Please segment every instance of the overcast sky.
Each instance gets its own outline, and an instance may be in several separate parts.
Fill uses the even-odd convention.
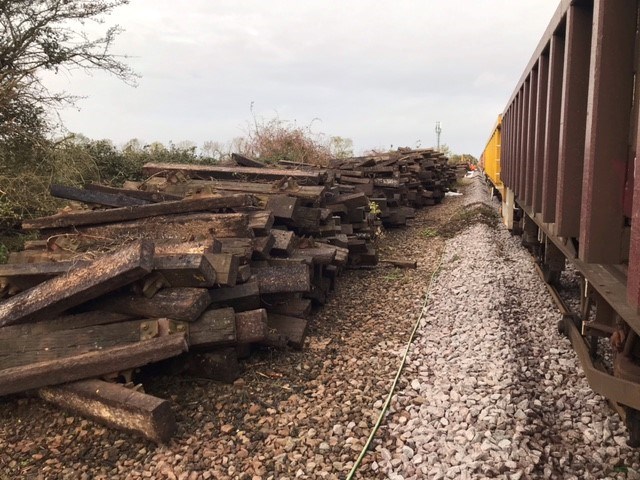
[[[127,61],[141,76],[135,89],[107,75],[59,74],[49,82],[53,88],[88,97],[78,103],[79,110],[67,109],[62,115],[68,129],[95,139],[109,138],[119,145],[134,137],[146,143],[191,140],[199,145],[208,140],[226,142],[247,132],[252,106],[258,119],[277,117],[328,135],[352,138],[356,153],[375,148],[436,145],[435,121],[442,122],[442,140],[456,153],[480,154],[498,114],[503,109],[556,8],[559,0],[295,0],[133,0],[107,17],[105,25],[119,24],[124,30],[114,50],[132,57]]]

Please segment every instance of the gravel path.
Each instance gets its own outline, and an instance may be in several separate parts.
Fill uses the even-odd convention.
[[[568,341],[555,332],[558,315],[525,253],[507,232],[480,224],[459,232],[486,196],[478,178],[464,188],[464,197],[448,197],[442,205],[421,210],[411,228],[386,232],[377,245],[382,256],[418,260],[417,270],[385,269],[345,272],[331,301],[314,316],[307,346],[303,352],[260,350],[246,363],[243,377],[233,385],[162,376],[146,384],[148,392],[172,400],[180,431],[168,445],[158,446],[64,413],[32,398],[0,398],[0,478],[93,479],[149,478],[191,480],[207,479],[280,480],[299,478],[342,479],[347,475],[374,425],[424,301],[430,279],[446,246],[441,268],[392,408],[356,476],[360,479],[441,478],[635,478],[636,459],[625,445],[624,429],[599,396],[594,395],[580,375],[575,375],[576,364]]]
[[[568,340],[557,333],[556,324],[560,316],[534,269],[529,255],[505,229],[478,224],[447,241],[441,269],[431,292],[431,302],[425,309],[418,337],[411,351],[401,387],[395,397],[375,452],[377,466],[389,479],[446,478],[551,478],[568,479],[639,478],[637,453],[626,447],[625,429],[602,398],[591,391],[581,372]]]

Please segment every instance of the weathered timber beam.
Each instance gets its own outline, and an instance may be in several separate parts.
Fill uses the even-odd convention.
[[[302,207],[298,206],[294,212],[292,228],[296,229],[312,231],[316,231],[320,225],[320,218],[323,212],[318,208]]]
[[[203,378],[228,383],[233,383],[240,375],[240,367],[237,352],[235,348],[224,348],[214,352],[198,353],[189,353],[184,360],[184,372],[188,375],[199,378]]]
[[[272,341],[275,340],[276,346],[279,342],[277,337],[283,338],[288,344],[297,349],[302,349],[306,336],[308,323],[305,319],[270,313],[268,315],[267,327]]]
[[[167,183],[162,179],[157,178],[165,183],[156,186],[161,189],[163,194],[178,198],[182,198],[197,192],[216,193],[220,192],[233,193],[240,193],[251,194],[260,197],[266,197],[285,194],[290,196],[299,198],[308,202],[314,202],[321,198],[326,189],[324,185],[297,185],[293,186],[287,185],[279,186],[273,183],[261,183],[227,180],[201,180],[191,179],[187,183],[173,184]]]
[[[312,302],[310,299],[302,298],[293,298],[273,299],[271,298],[264,301],[269,315],[273,314],[277,314],[301,318],[305,318],[311,313]]]
[[[221,249],[221,243],[215,239],[211,238],[206,240],[186,242],[177,242],[173,241],[156,243],[155,254],[157,256],[181,254],[209,254],[220,253]]]
[[[169,172],[179,171],[193,178],[208,178],[238,180],[264,180],[269,181],[278,180],[291,177],[301,184],[312,185],[318,185],[322,183],[325,173],[321,171],[312,171],[292,170],[265,168],[235,167],[208,166],[200,165],[172,164],[148,163],[143,166],[143,173],[148,176]]]
[[[123,207],[139,205],[144,205],[150,203],[149,201],[123,195],[120,193],[115,194],[97,191],[92,191],[74,187],[56,184],[52,184],[49,188],[49,192],[54,197],[77,201],[89,204],[96,204],[111,207]]]
[[[43,240],[44,246],[40,249],[27,250],[20,252],[11,252],[9,260],[9,264],[69,262],[77,266],[83,261],[91,261],[100,256],[108,254],[108,250],[103,252],[98,250],[103,246],[110,248],[114,243],[118,235],[127,236],[121,240],[123,245],[131,242],[138,228],[134,225],[129,231],[117,229],[109,229],[110,224],[99,228],[107,233],[112,233],[114,237],[100,237],[83,233],[62,233],[51,237],[47,240]],[[219,253],[222,249],[219,241],[213,238],[209,238],[197,241],[181,241],[180,238],[190,238],[184,232],[180,237],[172,240],[160,240],[155,243],[155,254],[159,255],[207,253]],[[158,227],[151,222],[147,222],[148,232],[137,236],[144,236],[154,240],[160,237],[170,236],[164,228],[162,232],[157,231]],[[66,241],[77,247],[77,251],[66,251],[59,249],[59,241],[63,246]],[[243,222],[239,222],[239,231],[248,231],[243,226]],[[46,250],[48,244],[56,250],[50,251]],[[204,235],[211,235],[211,233],[202,229]],[[55,269],[60,268],[53,265],[49,268]],[[218,222],[213,222],[210,226],[215,226]]]
[[[125,188],[119,188],[96,184],[87,184],[83,187],[87,190],[122,195],[147,201],[153,203],[180,200],[181,196],[169,194],[164,192],[149,191]]]
[[[239,237],[235,238],[220,238],[222,254],[230,254],[238,257],[240,263],[245,264],[252,258],[254,247],[254,238]]]
[[[0,303],[0,327],[54,316],[68,309],[98,297],[141,278],[150,273],[153,267],[154,245],[142,240],[111,255],[105,256],[38,285]]]
[[[274,223],[275,218],[273,214],[269,211],[256,211],[254,212],[248,212],[248,221],[249,227],[253,230],[255,235],[267,235]]]
[[[361,192],[356,193],[340,195],[334,197],[327,200],[327,205],[339,204],[343,204],[349,209],[360,207],[367,207],[369,204],[369,199],[365,194]]]
[[[162,399],[116,384],[94,379],[90,379],[53,387],[46,387],[38,390],[38,395],[44,400],[72,413],[76,413],[100,423],[116,429],[139,435],[157,443],[163,443],[168,442],[177,430],[175,418],[168,400]]]
[[[276,195],[271,197],[270,197],[266,204],[265,209],[272,212],[273,215],[277,221],[286,223],[288,224],[293,223],[295,210],[301,204],[298,198],[285,195]]]
[[[98,325],[121,322],[134,319],[134,316],[109,312],[96,311],[81,313],[58,317],[53,319],[34,323],[29,323],[18,325],[14,325],[0,328],[0,339],[4,339],[34,335],[63,330],[70,330]]]
[[[329,245],[316,244],[316,247],[300,249],[296,249],[289,258],[305,260],[310,265],[315,264],[328,265],[334,262],[337,252],[337,247],[333,247]]]
[[[261,294],[291,292],[308,292],[311,287],[309,266],[300,262],[293,261],[276,265],[256,266],[253,271],[257,278]]]
[[[239,165],[245,167],[262,168],[266,168],[266,165],[264,163],[237,153],[232,153],[232,160],[236,162]]]
[[[169,286],[178,287],[211,287],[218,284],[228,285],[230,262],[221,262],[216,260],[218,267],[226,277],[221,280],[216,278],[216,269],[209,265],[211,258],[202,259],[205,253],[225,259],[231,255],[211,253],[216,249],[220,249],[221,243],[215,240],[198,242],[188,242],[184,244],[166,244],[162,246],[156,245],[154,264],[154,270],[158,271],[163,274]],[[54,277],[61,275],[81,266],[86,266],[91,260],[75,259],[76,260],[44,261],[33,263],[15,263],[0,265],[0,281],[20,291],[30,288]],[[50,254],[43,260],[52,260]]]
[[[237,343],[253,343],[260,342],[266,339],[268,334],[267,321],[267,313],[265,309],[256,309],[235,314],[236,334]]]
[[[147,298],[130,294],[117,294],[102,299],[92,304],[91,308],[112,312],[145,317],[161,317],[190,322],[195,321],[205,310],[211,302],[208,290],[203,288],[165,288],[156,293],[153,297]]]
[[[275,243],[275,238],[270,234],[265,236],[257,237],[253,240],[253,247],[252,258],[257,260],[266,259],[270,258],[270,252]]]
[[[216,284],[222,286],[233,286],[237,283],[239,266],[239,257],[235,255],[226,253],[214,253],[212,254],[205,254],[205,257],[213,267],[216,273]]]
[[[246,265],[239,265],[238,270],[237,283],[244,283],[248,281],[250,279],[251,275],[251,268],[249,264],[244,264]]]
[[[378,262],[383,265],[385,264],[393,267],[409,269],[417,269],[417,261],[413,260],[391,259],[382,259]]]
[[[274,238],[275,241],[271,251],[274,254],[279,255],[283,255],[287,256],[291,254],[294,250],[298,243],[298,238],[293,231],[288,231],[275,229],[271,229],[271,234]]]
[[[120,238],[124,240],[132,238],[143,238],[178,241],[207,240],[213,238],[219,239],[231,237],[253,237],[253,231],[249,228],[247,214],[234,213],[230,214],[197,213],[191,214],[169,215],[104,225],[78,227],[77,231],[84,235],[114,239]]]
[[[260,307],[260,291],[257,281],[251,279],[245,283],[236,285],[232,287],[227,287],[211,289],[209,291],[212,303],[221,306],[226,306],[233,307],[235,311],[243,311],[256,309]]]
[[[0,264],[0,277],[20,277],[27,276],[55,276],[66,273],[75,267],[87,265],[88,261],[80,261],[66,260],[68,261],[51,262]]]
[[[0,282],[7,284],[20,291],[28,289],[45,281],[62,274],[66,273],[79,266],[86,265],[89,261],[79,260],[81,261],[68,260],[59,262],[25,263],[16,263],[0,265]]]
[[[0,395],[6,395],[34,389],[108,374],[138,367],[176,356],[188,350],[187,343],[183,334],[176,334],[143,341],[136,344],[113,347],[99,351],[91,352],[70,357],[23,366],[11,368],[0,371]]]
[[[213,287],[217,282],[217,275],[214,267],[206,256],[201,254],[181,254],[177,255],[172,255],[156,256],[154,259],[154,270],[160,273],[166,281],[172,287],[195,287],[204,288]]]
[[[215,196],[187,198],[182,200],[96,211],[87,211],[67,213],[60,213],[47,217],[29,220],[25,220],[21,226],[25,229],[50,229],[77,226],[113,223],[165,215],[180,214],[216,210],[224,208],[244,207],[253,205],[254,201],[250,195],[237,194],[224,197]]]
[[[120,345],[136,343],[143,339],[152,337],[158,329],[153,320],[133,320],[121,322],[90,326],[68,330],[55,330],[36,333],[32,332],[28,335],[16,337],[0,338],[0,370],[25,365],[62,358]]]
[[[233,308],[208,309],[194,322],[188,325],[188,341],[190,347],[199,349],[233,345],[236,343],[236,315]]]

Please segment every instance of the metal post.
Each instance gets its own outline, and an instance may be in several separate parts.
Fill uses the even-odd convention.
[[[442,131],[440,121],[438,121],[436,122],[435,131],[437,135],[437,150],[440,151],[440,135]]]

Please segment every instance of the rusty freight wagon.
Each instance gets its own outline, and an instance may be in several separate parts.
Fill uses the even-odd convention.
[[[592,388],[608,398],[626,421],[631,445],[640,446],[640,211],[640,182],[635,182],[640,116],[637,69],[640,57],[638,23],[639,3],[635,0],[562,0],[507,104],[502,116],[501,133],[501,179],[504,184],[503,215],[507,227],[522,231],[523,241],[535,247],[547,281],[557,281],[568,260],[579,271],[582,281],[581,313],[576,316],[566,315],[559,326],[570,338]],[[603,337],[609,339],[613,356],[612,363],[602,362]]]

